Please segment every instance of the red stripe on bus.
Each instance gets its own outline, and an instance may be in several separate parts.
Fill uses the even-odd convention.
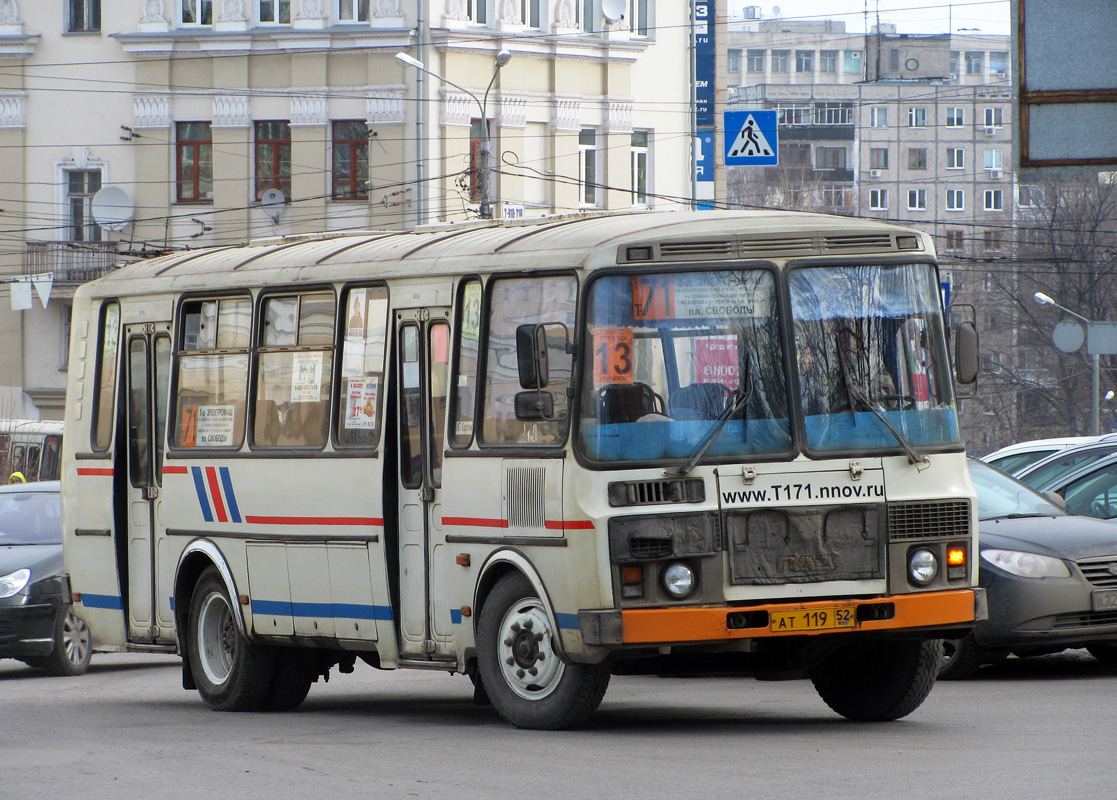
[[[114,468],[78,468],[76,473],[80,476],[114,476]]]
[[[508,528],[509,524],[507,520],[499,519],[472,518],[465,517],[443,517],[442,520],[443,525],[448,525],[474,527]]]
[[[544,528],[550,530],[591,530],[595,529],[595,524],[591,521],[580,520],[576,521],[546,521]]]
[[[163,471],[164,474],[189,474],[189,468],[185,466],[164,466]]]
[[[219,522],[227,522],[228,520],[216,474],[216,469],[213,467],[205,467],[206,475],[217,517]]]
[[[245,522],[249,524],[274,525],[310,525],[333,526],[368,526],[383,527],[383,518],[347,517],[295,517],[273,516],[253,516],[245,515]]]

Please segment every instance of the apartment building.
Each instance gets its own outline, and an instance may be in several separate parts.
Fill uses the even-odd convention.
[[[25,307],[28,277],[39,291],[51,284],[49,300],[18,311],[0,299],[0,416],[61,418],[68,356],[69,301],[76,286],[126,261],[169,250],[242,243],[255,238],[345,229],[390,229],[477,217],[482,196],[478,156],[487,142],[494,156],[494,213],[513,216],[662,206],[690,196],[688,13],[683,3],[629,0],[620,14],[616,3],[587,0],[151,0],[0,1],[0,279],[16,287]],[[395,59],[399,51],[423,62],[429,73]],[[501,50],[512,58],[498,70]]]

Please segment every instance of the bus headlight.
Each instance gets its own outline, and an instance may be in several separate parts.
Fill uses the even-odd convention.
[[[910,580],[915,584],[925,586],[931,583],[935,578],[938,572],[938,559],[932,551],[924,548],[920,548],[910,553],[908,567]]]
[[[30,569],[23,568],[6,575],[0,576],[0,598],[5,598],[12,597],[23,589],[30,582],[31,573]]]
[[[662,575],[662,582],[666,591],[675,599],[683,599],[691,593],[695,584],[695,575],[691,567],[681,562],[673,562],[664,568]]]

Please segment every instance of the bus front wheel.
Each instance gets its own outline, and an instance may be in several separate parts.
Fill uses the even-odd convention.
[[[505,720],[521,728],[548,730],[567,729],[581,724],[594,712],[604,696],[609,680],[608,665],[568,663],[559,656],[556,641],[557,634],[543,605],[530,583],[522,574],[514,573],[502,577],[492,590],[481,611],[478,629],[478,665],[484,687],[497,711]]]
[[[849,719],[859,721],[891,721],[908,715],[925,700],[934,684],[942,657],[942,640],[919,641],[883,641],[853,645],[839,649],[811,670],[810,677],[819,695],[832,710]]]
[[[275,658],[273,649],[254,645],[247,641],[237,624],[232,605],[225,584],[216,568],[210,566],[200,577],[190,604],[189,643],[188,649],[192,673],[200,695],[212,709],[226,711],[257,711],[263,705],[273,681]]]

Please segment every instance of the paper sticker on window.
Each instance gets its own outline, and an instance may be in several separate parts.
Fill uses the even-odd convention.
[[[224,405],[220,406],[197,406],[196,445],[202,447],[230,446],[234,443],[234,435],[235,409],[234,405]]]
[[[347,429],[374,429],[376,424],[378,401],[379,379],[375,378],[352,378],[348,380],[346,396],[346,410],[344,426]]]
[[[633,379],[633,332],[631,328],[609,328],[597,327],[594,332],[594,383],[631,383]]]
[[[182,410],[180,433],[179,439],[182,446],[193,447],[197,445],[199,406],[184,406]]]
[[[357,340],[364,341],[366,323],[364,315],[366,311],[366,289],[354,289],[349,293],[348,300],[346,335],[346,340]]]
[[[740,377],[737,339],[722,337],[712,337],[696,340],[694,358],[696,383],[713,383],[722,384],[732,389],[739,389]]]
[[[306,402],[319,402],[321,398],[323,354],[319,352],[293,353],[292,370],[292,392],[291,401],[295,403]]]

